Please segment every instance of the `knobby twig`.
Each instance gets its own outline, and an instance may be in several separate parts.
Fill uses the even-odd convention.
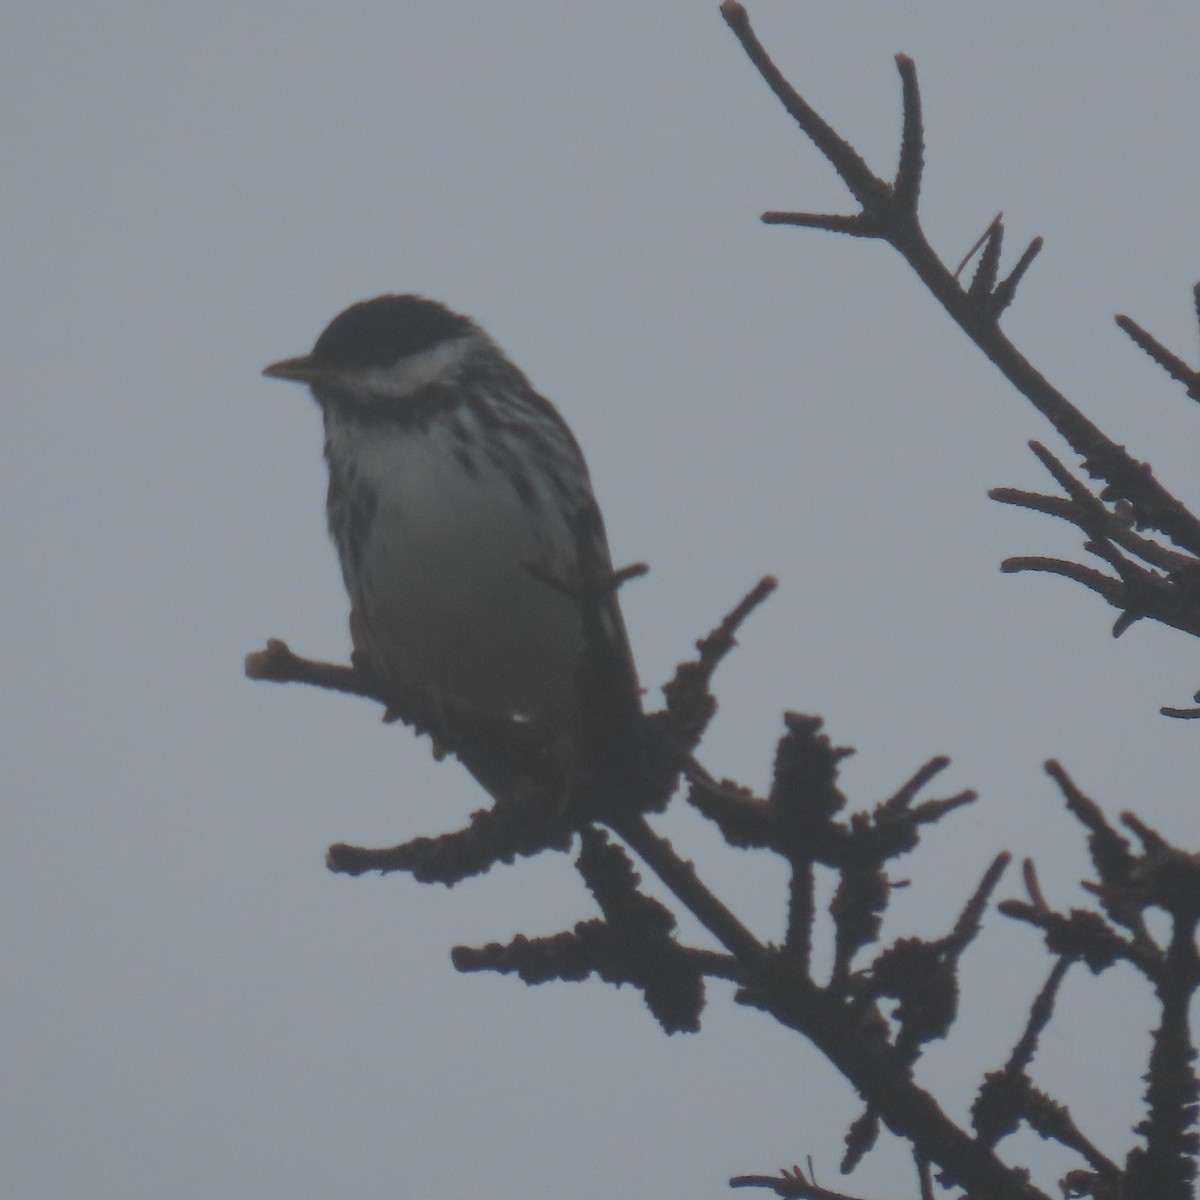
[[[1136,322],[1126,315],[1118,314],[1115,318],[1116,323],[1132,340],[1174,379],[1185,387],[1186,393],[1190,398],[1200,401],[1200,370],[1191,368],[1184,360],[1168,349]],[[1200,282],[1193,289],[1194,312],[1200,325]]]
[[[1149,470],[1105,434],[1032,366],[1003,332],[998,321],[1043,244],[1039,237],[1029,243],[1006,278],[999,277],[1004,227],[999,214],[954,272],[948,269],[929,244],[919,219],[924,131],[915,64],[903,54],[895,59],[901,78],[903,120],[898,170],[891,182],[873,173],[851,144],[826,123],[785,78],[755,34],[744,6],[733,0],[721,4],[722,15],[756,69],[795,122],[831,164],[860,208],[851,214],[767,211],[761,218],[766,224],[799,226],[885,241],[898,251],[947,312],[1020,393],[1026,397],[1080,456],[1085,472],[1103,486],[1097,498],[1083,485],[1071,489],[1071,503],[1054,506],[1053,499],[1005,488],[991,494],[1000,501],[1069,519],[1088,534],[1087,549],[1113,566],[1117,575],[1038,555],[1009,558],[1004,565],[1005,572],[1036,571],[1073,579],[1123,611],[1113,631],[1118,634],[1138,619],[1151,618],[1200,637],[1200,521]],[[1164,347],[1128,317],[1117,317],[1120,327],[1195,398],[1200,400],[1200,374]],[[1135,538],[1132,527],[1163,534],[1178,550],[1173,552],[1147,538]],[[979,260],[971,282],[964,288],[958,277],[978,250]],[[1171,715],[1200,717],[1200,710],[1163,709]],[[1194,294],[1200,318],[1200,287]]]

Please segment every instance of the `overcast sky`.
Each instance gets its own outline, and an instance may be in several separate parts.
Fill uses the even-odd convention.
[[[455,828],[484,798],[464,772],[360,701],[244,680],[242,656],[275,635],[313,657],[346,658],[346,601],[324,525],[319,413],[301,391],[259,378],[264,363],[305,351],[334,312],[380,291],[422,291],[480,319],[573,425],[589,459],[617,563],[647,560],[653,571],[622,594],[650,700],[677,660],[763,572],[782,583],[717,679],[722,711],[700,756],[713,772],[764,787],[783,709],[824,714],[834,741],[859,748],[843,777],[853,803],[874,805],[933,753],[954,757],[939,789],[979,788],[982,801],[927,837],[889,932],[941,934],[995,852],[1034,853],[1053,902],[1082,904],[1083,844],[1040,766],[1054,754],[1111,813],[1130,806],[1172,838],[1196,847],[1198,727],[1156,715],[1200,688],[1200,654],[1184,636],[1140,625],[1114,642],[1111,609],[1063,580],[999,575],[1007,554],[1073,552],[1071,533],[987,500],[988,486],[1045,484],[1025,441],[1052,437],[884,246],[758,224],[764,208],[849,209],[838,182],[768,93],[710,3],[667,2],[54,4],[9,0],[0,47],[1,279],[6,405],[0,643],[3,669],[0,1192],[22,1200],[304,1199],[335,1195],[720,1197],[728,1177],[813,1158],[823,1184],[881,1196],[914,1192],[906,1161],[885,1147],[849,1182],[835,1172],[854,1097],[812,1050],[713,986],[701,1035],[664,1037],[632,991],[455,974],[449,947],[557,931],[594,912],[566,857],[546,855],[449,890],[327,874],[322,854],[334,840],[380,845]],[[1111,323],[1124,310],[1195,362],[1200,6],[1179,3],[763,3],[750,6],[759,33],[795,84],[886,174],[896,159],[899,51],[917,59],[927,116],[926,230],[952,264],[1002,208],[1013,258],[1034,234],[1048,240],[1004,325],[1043,372],[1195,506],[1200,413]],[[1074,976],[1034,1071],[1112,1155],[1126,1150],[1151,1008],[1119,971],[1098,981]],[[1033,936],[993,915],[967,964],[962,1031],[924,1063],[922,1077],[960,1118],[981,1071],[999,1066],[1049,965]],[[683,810],[661,824],[763,939],[782,932],[781,869],[729,850]],[[1048,1187],[1070,1161],[1025,1143]]]

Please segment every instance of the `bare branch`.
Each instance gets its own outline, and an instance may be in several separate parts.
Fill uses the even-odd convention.
[[[762,223],[770,225],[786,225],[815,229],[866,238],[880,238],[885,236],[883,227],[868,214],[827,214],[775,211],[766,211],[761,216]]]
[[[923,142],[915,68],[909,59],[898,59],[905,99],[905,123],[896,186],[890,186],[872,173],[851,145],[836,133],[787,82],[757,39],[743,5],[727,0],[720,10],[755,67],[804,132],[837,171],[861,207],[868,226],[850,217],[770,213],[770,223],[805,225],[860,236],[881,237],[899,251],[932,294],[989,359],[1071,445],[1093,477],[1103,480],[1114,498],[1121,498],[1133,505],[1139,523],[1162,532],[1179,547],[1200,558],[1200,521],[1141,464],[1135,461],[1042,376],[1001,331],[997,318],[1012,300],[1015,289],[1041,247],[1041,239],[1032,241],[1011,273],[981,304],[981,293],[966,291],[929,245],[917,217],[919,148]],[[980,278],[980,287],[989,280],[990,268]]]
[[[916,796],[929,782],[950,765],[950,760],[947,756],[939,755],[929,760],[910,777],[882,806],[883,810],[889,812],[897,812],[907,810]]]
[[[244,668],[246,677],[253,680],[283,683],[295,682],[370,699],[386,704],[374,681],[356,667],[326,663],[302,658],[294,654],[283,640],[269,638],[264,649],[246,654]]]
[[[853,196],[867,209],[882,194],[890,194],[891,190],[885,182],[874,175],[860,156],[791,86],[773,62],[752,29],[746,9],[734,0],[726,0],[719,9],[724,19],[763,78],[787,111],[835,169]]]
[[[1007,278],[996,286],[992,299],[994,317],[998,317],[1013,301],[1017,287],[1043,246],[1044,240],[1041,236],[1033,238]]]
[[[669,889],[709,930],[727,949],[749,967],[762,966],[767,956],[768,950],[701,881],[693,865],[676,854],[670,842],[656,834],[642,816],[638,815],[609,823],[615,832],[633,849]]]
[[[1180,719],[1186,719],[1191,720],[1200,719],[1200,707],[1182,708],[1163,706],[1159,710],[1162,715]],[[1200,691],[1193,695],[1193,701],[1200,703]]]
[[[1021,1121],[1025,1121],[1042,1136],[1057,1141],[1082,1154],[1089,1163],[1111,1180],[1119,1179],[1120,1169],[1096,1148],[1076,1126],[1067,1109],[1053,1101],[1032,1085],[1027,1072],[1034,1056],[1040,1036],[1051,1019],[1058,991],[1072,960],[1064,956],[1057,960],[1045,984],[1031,1006],[1026,1026],[1003,1069],[988,1074],[972,1107],[972,1119],[981,1139],[992,1146],[1016,1130]]]
[[[672,736],[688,751],[696,745],[716,710],[716,704],[710,690],[711,679],[720,663],[736,645],[736,633],[754,610],[764,602],[778,586],[775,577],[766,576],[759,581],[707,636],[697,641],[698,658],[678,665],[674,678],[662,687],[666,700],[666,715],[670,723]]]
[[[436,837],[418,837],[394,847],[375,849],[337,843],[327,850],[326,866],[335,873],[359,875],[369,871],[410,873],[418,882],[452,884],[481,873],[502,862],[510,863],[518,856],[528,857],[550,849],[565,851],[571,847],[572,831],[542,794],[525,803],[509,802],[473,814],[467,828]]]
[[[1059,575],[1080,583],[1099,594],[1115,607],[1124,608],[1124,592],[1122,582],[1097,570],[1075,563],[1043,556],[1014,556],[1002,561],[1000,570],[1005,573],[1040,572]]]
[[[1004,230],[1001,213],[993,220],[977,245],[984,248],[968,290],[968,295],[977,300],[981,301],[991,296],[997,281]],[[955,273],[957,278],[962,266]]]
[[[856,1197],[822,1188],[804,1175],[799,1166],[794,1166],[791,1170],[783,1169],[778,1176],[743,1175],[731,1178],[728,1185],[732,1188],[762,1188],[770,1190],[785,1200],[859,1200]],[[812,1173],[810,1162],[809,1175]]]
[[[915,217],[917,212],[924,164],[924,136],[921,100],[915,64],[909,56],[901,54],[895,60],[901,78],[902,88],[903,120],[902,135],[897,172],[893,186],[893,193],[896,203]]]
[[[1184,385],[1189,397],[1200,401],[1200,373],[1192,368],[1146,331],[1143,327],[1126,315],[1118,314],[1114,319],[1117,325],[1146,353],[1174,379]]]
[[[943,944],[948,954],[955,958],[959,957],[980,931],[982,918],[991,897],[1012,857],[1008,852],[1002,852],[993,860],[976,889],[964,907],[951,934],[945,938]]]

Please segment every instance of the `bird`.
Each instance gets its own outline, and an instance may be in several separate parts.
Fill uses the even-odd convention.
[[[307,385],[324,418],[324,457],[328,466],[327,519],[349,600],[354,666],[368,676],[395,714],[418,713],[426,730],[433,726],[435,752],[480,729],[523,734],[559,788],[579,766],[588,715],[581,667],[587,650],[601,651],[628,707],[637,705],[636,671],[619,605],[604,524],[581,449],[562,416],[475,321],[434,300],[413,294],[387,294],[353,304],[331,320],[308,354],[273,362],[262,374]]]

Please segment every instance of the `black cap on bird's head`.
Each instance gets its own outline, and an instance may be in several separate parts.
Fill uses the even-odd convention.
[[[264,369],[263,374],[270,377],[307,382],[317,381],[329,375],[356,369],[387,368],[402,360],[469,333],[474,327],[470,319],[435,301],[411,294],[400,295],[388,294],[354,304],[334,318],[318,338],[310,354],[274,363]]]

